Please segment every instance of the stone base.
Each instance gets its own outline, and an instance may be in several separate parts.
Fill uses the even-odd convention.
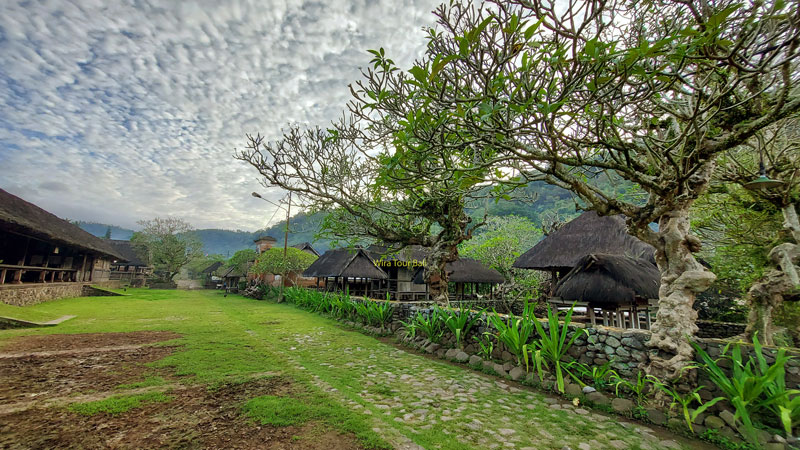
[[[16,306],[26,306],[53,300],[64,298],[101,295],[105,296],[114,295],[120,295],[97,289],[92,287],[92,283],[72,283],[26,284],[21,284],[15,285],[5,284],[0,287],[0,302]],[[111,287],[110,283],[97,283],[107,287]]]

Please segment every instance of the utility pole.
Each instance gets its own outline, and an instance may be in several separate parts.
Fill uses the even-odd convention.
[[[280,289],[280,293],[278,301],[280,303],[284,301],[284,288],[286,281],[286,268],[288,248],[289,220],[290,221],[291,198],[292,192],[290,191],[288,195],[287,213],[285,226],[284,247],[283,258],[284,256],[284,264],[282,273]]]

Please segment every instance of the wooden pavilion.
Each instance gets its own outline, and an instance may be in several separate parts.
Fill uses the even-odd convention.
[[[552,275],[551,296],[560,278],[575,267],[581,259],[590,254],[600,254],[621,255],[653,262],[655,249],[650,245],[629,234],[624,218],[620,215],[608,216],[599,216],[595,211],[588,211],[551,233],[526,252],[519,256],[512,267],[519,268],[546,271]]]
[[[81,291],[69,288],[68,284],[96,284],[108,282],[111,262],[124,259],[109,243],[54,215],[0,188],[0,288],[7,290],[0,295],[0,301],[12,302],[22,294],[8,291],[10,287],[26,285],[30,287],[60,284],[62,289],[48,289],[46,293],[25,295],[40,301],[68,296]]]
[[[153,272],[153,266],[143,261],[133,244],[127,240],[107,240],[106,242],[124,258],[122,259],[113,260],[110,267],[110,273],[109,278],[112,280],[118,280],[133,287],[138,287],[146,285],[147,279]]]
[[[294,245],[290,247],[296,248],[305,252],[313,255],[319,257],[320,255],[313,247],[309,242],[302,242],[304,243]]]
[[[591,254],[582,258],[573,269],[562,278],[555,288],[555,297],[550,299],[550,303],[556,306],[569,306],[574,303],[578,306],[586,307],[588,318],[593,325],[598,323],[623,328],[642,328],[649,329],[651,324],[651,313],[656,308],[660,283],[660,274],[655,264],[648,260],[620,255],[598,254]]]
[[[449,295],[451,300],[470,300],[479,299],[484,296],[490,299],[494,297],[494,285],[503,283],[505,278],[497,271],[484,265],[475,259],[459,257],[456,261],[446,264],[445,269],[448,274],[448,279],[453,288]],[[415,272],[414,282],[424,284],[424,268],[420,268]]]
[[[380,287],[380,281],[389,279],[387,274],[377,266],[373,260],[363,248],[339,248],[329,250],[322,255],[303,272],[302,277],[317,278],[317,286],[327,291],[346,291],[353,295],[376,296]]]

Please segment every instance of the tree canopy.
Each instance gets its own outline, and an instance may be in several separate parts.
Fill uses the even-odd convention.
[[[178,218],[161,218],[157,217],[151,220],[145,220],[137,222],[142,227],[141,231],[135,232],[131,239],[135,249],[145,261],[154,266],[156,272],[163,273],[167,281],[172,281],[184,266],[197,257],[201,255],[202,244],[191,235],[192,228],[190,224]]]
[[[259,255],[255,263],[250,269],[251,272],[260,275],[267,274],[280,275],[293,272],[300,273],[310,266],[317,258],[317,256],[296,248],[290,247],[286,249],[286,257],[284,257],[284,249],[274,247],[264,251]]]

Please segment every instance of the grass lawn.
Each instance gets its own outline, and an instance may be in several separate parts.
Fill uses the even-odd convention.
[[[337,322],[290,306],[244,298],[213,291],[169,291],[129,289],[126,296],[65,299],[23,308],[26,318],[53,318],[68,314],[78,316],[56,327],[0,331],[0,351],[10,338],[40,334],[172,331],[183,337],[159,345],[181,345],[176,351],[150,364],[179,377],[181,385],[202,385],[213,390],[261,377],[288,380],[292,386],[281,393],[244,398],[236,408],[253,423],[278,427],[312,424],[356,436],[360,445],[368,448],[415,447],[411,442],[431,449],[504,448],[552,449],[570,448],[699,448],[704,444],[682,440],[659,430],[567,405],[563,399],[557,400],[466,369],[404,351],[357,332],[343,329]],[[69,408],[82,414],[109,412],[123,416],[145,410],[155,402],[169,402],[172,393],[119,395],[75,404]],[[157,389],[168,381],[152,373],[120,386],[124,389]]]

